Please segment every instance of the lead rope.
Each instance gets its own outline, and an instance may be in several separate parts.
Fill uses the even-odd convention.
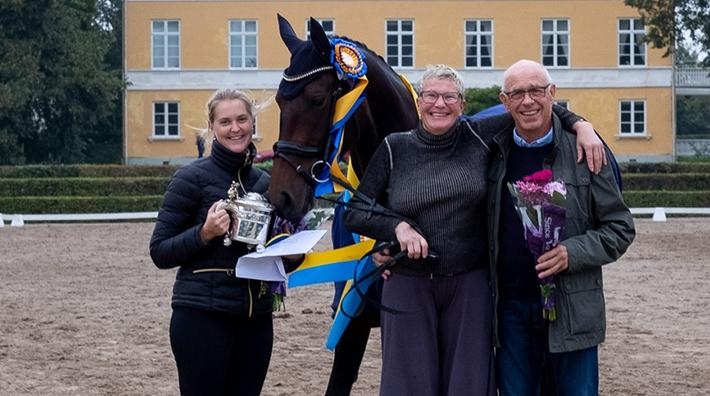
[[[407,256],[407,250],[399,250],[399,244],[395,241],[380,242],[362,256],[355,267],[353,277],[353,287],[347,292],[350,293],[354,289],[355,291],[363,301],[370,304],[383,311],[390,313],[402,313],[404,312],[386,306],[366,295],[364,291],[359,287],[360,283],[375,277],[379,277],[387,270],[396,265],[399,261]],[[420,227],[414,222],[390,209],[383,206],[371,198],[354,188],[348,181],[331,174],[333,181],[339,184],[354,195],[352,197],[363,202],[344,201],[340,198],[336,199],[331,199],[323,197],[318,197],[320,199],[342,205],[348,208],[367,212],[369,215],[376,214],[392,217],[406,222],[422,235],[424,234]],[[385,249],[394,249],[396,251],[386,263],[380,265],[360,276],[358,274],[360,266],[364,265],[366,258],[375,253],[380,252]],[[345,316],[351,318],[360,314],[365,308],[365,304],[361,304],[357,311],[353,313],[349,313],[341,310]],[[430,249],[428,257],[434,259],[438,258],[438,254]]]

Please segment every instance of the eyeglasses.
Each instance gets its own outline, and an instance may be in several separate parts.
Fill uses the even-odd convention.
[[[443,98],[444,103],[449,104],[455,104],[460,100],[461,96],[458,92],[448,92],[440,93],[433,91],[422,91],[419,96],[424,103],[428,104],[432,104],[436,103],[439,97]]]
[[[526,93],[533,99],[538,99],[544,97],[546,93],[548,87],[550,87],[551,83],[548,83],[547,85],[540,87],[534,87],[527,89],[520,89],[507,92],[503,92],[508,99],[512,101],[519,101],[524,99]]]

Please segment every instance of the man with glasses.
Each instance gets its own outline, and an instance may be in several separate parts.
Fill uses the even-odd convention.
[[[632,217],[620,194],[610,166],[604,166],[597,175],[577,162],[573,154],[576,141],[575,134],[566,133],[552,107],[556,89],[546,69],[537,62],[522,59],[506,70],[500,99],[514,120],[514,124],[502,129],[494,136],[488,182],[489,245],[491,249],[491,271],[497,290],[496,363],[497,379],[500,396],[552,394],[558,396],[598,395],[598,346],[605,337],[605,314],[601,265],[615,261],[625,252],[636,235]],[[563,181],[566,186],[566,220],[559,244],[535,260],[526,245],[522,223],[517,213],[507,186],[544,168],[552,170],[554,179]],[[557,316],[555,320],[543,319],[539,279],[554,275],[555,281],[554,297]]]

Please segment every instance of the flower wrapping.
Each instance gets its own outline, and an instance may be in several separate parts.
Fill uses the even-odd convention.
[[[557,245],[565,223],[566,212],[565,208],[566,190],[564,183],[559,181],[553,181],[553,175],[551,170],[545,169],[528,176],[514,183],[507,183],[516,210],[522,222],[525,241],[536,262],[539,257]],[[557,316],[555,305],[555,280],[553,275],[540,280],[541,299],[543,310],[542,314],[545,319],[552,321],[556,320]]]

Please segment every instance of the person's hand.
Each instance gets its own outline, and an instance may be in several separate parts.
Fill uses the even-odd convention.
[[[214,202],[208,211],[207,217],[200,231],[200,236],[205,243],[218,236],[226,234],[230,225],[230,217],[228,212],[222,208],[218,208],[220,201]]]
[[[535,268],[538,274],[538,279],[543,279],[549,276],[555,275],[568,269],[568,257],[567,248],[561,244],[558,245],[542,255],[538,259]]]
[[[428,244],[425,238],[421,235],[409,224],[405,222],[400,222],[395,229],[395,235],[402,251],[406,250],[409,258],[412,259],[426,258],[428,254]]]
[[[373,261],[378,267],[388,263],[392,258],[389,249],[386,248],[378,252],[373,253],[372,256]]]
[[[389,249],[386,248],[381,251],[373,253],[372,258],[375,265],[379,267],[386,264],[392,260]],[[384,280],[389,279],[390,274],[390,270],[386,269],[381,275]]]
[[[607,159],[604,148],[603,142],[595,132],[591,123],[584,121],[577,121],[574,125],[577,136],[577,162],[582,162],[586,152],[587,165],[590,171],[596,174],[600,172],[602,166],[607,164]]]
[[[285,272],[289,273],[297,269],[302,263],[305,258],[305,254],[296,254],[292,255],[281,256],[282,262],[284,266]]]

